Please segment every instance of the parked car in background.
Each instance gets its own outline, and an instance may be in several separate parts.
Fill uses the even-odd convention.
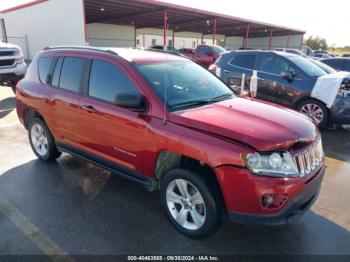
[[[350,54],[343,54],[342,57],[350,57]]]
[[[159,190],[162,205],[168,218],[177,230],[190,237],[204,237],[214,232],[221,222],[223,214],[227,212],[231,220],[247,224],[283,224],[296,219],[306,212],[317,198],[324,173],[324,158],[320,133],[314,124],[302,114],[253,99],[237,97],[232,90],[206,69],[186,58],[159,52],[127,49],[109,49],[85,47],[57,47],[44,50],[34,58],[24,79],[19,82],[16,93],[18,117],[28,131],[30,144],[36,156],[43,161],[55,160],[64,151],[80,157],[140,184],[151,191]],[[142,212],[139,216],[142,222]]]
[[[19,80],[23,78],[26,72],[27,66],[24,60],[23,54],[20,47],[12,44],[6,43],[0,40],[0,85],[12,87],[14,91],[15,86]]]
[[[312,53],[314,54],[310,54],[309,56],[315,59],[319,59],[330,58],[332,57],[328,54],[326,53]]]
[[[311,48],[305,45],[302,45],[301,47],[301,51],[304,53],[308,56],[313,53],[314,53],[314,50]]]
[[[193,51],[194,52],[187,52],[181,53],[184,55],[190,58],[203,66],[207,68],[218,58],[220,54],[226,51],[225,49],[219,46],[215,45],[207,45],[201,44],[196,47]]]
[[[335,100],[334,105],[328,109],[325,103],[311,96],[312,91],[319,77],[328,74],[320,67],[300,56],[284,52],[270,51],[236,51],[222,54],[218,60],[210,68],[211,72],[220,72],[220,78],[234,90],[239,93],[241,82],[242,74],[246,74],[245,89],[249,91],[249,82],[254,69],[258,72],[258,87],[257,98],[292,108],[309,116],[315,123],[321,127],[326,127],[328,124],[339,123],[345,124],[350,123],[350,96],[340,96]],[[347,88],[343,84],[341,88]],[[349,79],[344,79],[345,83]]]
[[[323,59],[320,61],[330,66],[336,70],[339,71],[345,71],[350,72],[350,58],[346,57],[337,57],[333,58]]]
[[[322,69],[327,73],[330,74],[335,73],[338,71],[324,63],[319,60],[311,58],[312,57],[307,57],[308,60],[316,65]]]
[[[155,50],[166,51],[171,52],[175,52],[179,51],[177,49],[170,46],[167,46],[165,50],[163,45],[154,45],[152,46],[151,45],[148,49]]]
[[[294,54],[299,55],[303,57],[306,57],[306,54],[303,52],[297,49],[287,48],[277,48],[273,50],[278,51],[280,51]]]

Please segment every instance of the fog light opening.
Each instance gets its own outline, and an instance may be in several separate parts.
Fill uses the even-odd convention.
[[[262,207],[265,208],[270,209],[279,208],[283,206],[287,201],[288,197],[284,195],[272,194],[266,194],[262,196]]]

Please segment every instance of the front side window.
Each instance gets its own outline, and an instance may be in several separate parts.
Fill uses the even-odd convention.
[[[85,63],[85,59],[76,57],[65,57],[63,61],[60,77],[59,83],[59,87],[70,91],[79,92],[81,79],[84,68]]]
[[[122,71],[115,65],[104,61],[98,60],[93,60],[91,67],[90,73],[89,88],[89,96],[93,97],[109,102],[113,103],[117,94],[120,93],[124,93],[137,92],[137,90],[132,83],[128,78],[123,71]]]
[[[295,74],[296,72],[295,68],[285,59],[281,57],[274,55],[265,54],[261,56],[261,63],[260,70],[267,73],[279,75],[284,72],[289,72]]]
[[[51,79],[50,78],[50,70],[53,59],[53,57],[40,57],[38,61],[38,65],[40,81],[44,84],[50,84]]]
[[[289,56],[291,57],[287,57],[287,59],[297,66],[305,73],[309,76],[314,77],[318,77],[323,76],[327,74],[324,70],[317,66],[313,63],[306,59],[300,56]]]
[[[252,70],[253,69],[254,69],[255,62],[256,58],[256,55],[250,54],[248,55],[237,55],[230,63],[233,65],[243,68]]]
[[[167,106],[172,110],[194,106],[207,103],[216,102],[220,100],[231,98],[235,96],[232,91],[221,81],[211,73],[202,67],[190,61],[168,61],[168,63],[162,62],[139,64],[136,65],[141,74],[146,78],[162,101],[166,101]]]

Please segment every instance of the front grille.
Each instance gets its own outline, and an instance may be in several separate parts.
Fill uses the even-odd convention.
[[[7,59],[5,60],[0,60],[0,67],[3,66],[11,66],[15,63],[15,59]]]
[[[297,164],[300,176],[302,176],[302,177],[306,174],[308,174],[314,170],[319,167],[323,160],[324,155],[323,151],[322,142],[320,138],[314,143],[314,144],[305,151],[295,156],[295,160]]]
[[[15,56],[15,51],[0,50],[0,56]]]

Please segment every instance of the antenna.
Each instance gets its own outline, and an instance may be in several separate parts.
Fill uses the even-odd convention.
[[[167,119],[166,120],[167,115],[167,92],[168,78],[167,73],[168,75],[167,66],[167,58],[168,54],[165,54],[165,70],[164,87],[164,100],[163,117],[163,123],[165,126]]]

